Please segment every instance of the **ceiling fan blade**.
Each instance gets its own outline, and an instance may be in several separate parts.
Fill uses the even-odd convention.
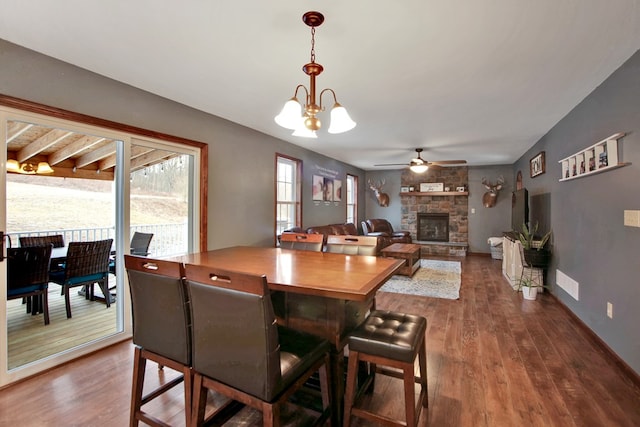
[[[433,161],[429,162],[429,164],[440,165],[466,164],[467,163],[466,160],[444,160],[440,161]]]
[[[408,164],[404,163],[400,164],[374,164],[374,166],[408,166]]]

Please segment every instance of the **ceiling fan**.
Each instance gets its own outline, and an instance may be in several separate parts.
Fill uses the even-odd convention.
[[[424,150],[421,148],[416,148],[417,156],[416,158],[412,158],[408,164],[404,163],[400,164],[376,164],[373,166],[408,166],[413,172],[418,173],[423,173],[427,171],[429,167],[440,167],[444,165],[450,165],[467,164],[466,160],[446,160],[429,162],[421,158],[421,152]]]

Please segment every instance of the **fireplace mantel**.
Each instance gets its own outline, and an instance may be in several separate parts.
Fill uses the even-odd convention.
[[[468,196],[469,192],[454,192],[448,191],[450,192],[402,192],[401,191],[400,196]]]

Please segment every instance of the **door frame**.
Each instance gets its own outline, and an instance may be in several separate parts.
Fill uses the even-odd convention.
[[[48,123],[53,122],[55,126],[66,123],[75,128],[111,135],[123,142],[118,149],[119,159],[127,158],[133,140],[162,144],[177,147],[189,147],[189,151],[193,151],[194,159],[195,173],[194,185],[197,209],[194,221],[197,228],[193,230],[194,249],[202,251],[207,249],[207,200],[208,178],[208,145],[204,143],[81,114],[0,94],[0,135],[6,135],[7,130],[6,125],[8,116],[18,116],[24,119]],[[130,338],[132,334],[130,300],[126,278],[123,287],[124,302],[117,308],[124,311],[118,314],[118,318],[124,321],[122,331],[94,342],[9,371],[7,362],[6,275],[6,262],[0,262],[0,291],[3,295],[4,307],[0,309],[0,329],[4,338],[0,339],[0,388],[108,346]],[[129,175],[129,162],[115,176],[116,189],[117,223],[121,230],[120,247],[129,239],[128,232],[129,219],[128,210],[128,180],[123,178]],[[7,154],[4,138],[0,152],[0,183],[5,189],[6,166]],[[0,212],[6,212],[6,197],[0,197]],[[1,241],[2,252],[6,253],[6,244]],[[6,225],[3,220],[0,230],[4,230]]]

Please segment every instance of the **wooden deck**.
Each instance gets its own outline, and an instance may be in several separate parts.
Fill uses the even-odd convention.
[[[386,293],[378,293],[377,308],[404,311],[423,315],[428,318],[427,341],[429,408],[422,411],[419,426],[483,426],[487,427],[518,426],[640,426],[640,390],[594,342],[554,298],[547,294],[540,296],[537,301],[524,301],[521,294],[513,292],[500,272],[500,262],[487,257],[469,256],[462,258],[462,284],[459,301]],[[128,424],[133,348],[129,340],[0,391],[0,425],[38,426],[43,425],[121,426]],[[401,415],[403,408],[401,380],[379,376],[367,404],[394,418]],[[149,406],[149,410],[174,425],[183,425],[182,398],[179,387]],[[259,426],[262,420],[255,411],[246,408],[228,425]],[[147,380],[151,383],[168,380],[172,371],[160,372],[154,367],[147,370]],[[354,418],[353,426],[369,425]]]
[[[7,301],[8,355],[9,370],[89,342],[116,332],[116,308],[114,303],[107,309],[105,304],[97,301],[89,301],[77,294],[78,288],[72,288],[70,295],[71,299],[72,319],[66,319],[64,298],[60,293],[60,286],[50,283],[48,292],[50,316],[50,325],[44,325],[43,314],[33,315],[26,313],[26,306],[21,303],[21,299]]]

